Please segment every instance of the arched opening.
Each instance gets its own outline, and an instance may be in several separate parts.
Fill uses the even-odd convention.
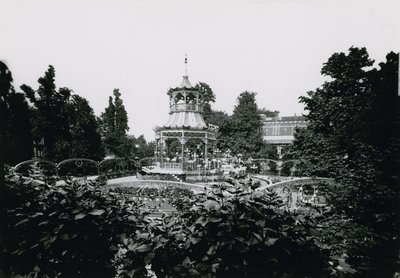
[[[185,166],[184,170],[189,172],[192,171],[196,171],[203,170],[205,165],[205,149],[206,145],[205,144],[201,139],[195,138],[191,138],[189,139],[188,139],[184,147]]]

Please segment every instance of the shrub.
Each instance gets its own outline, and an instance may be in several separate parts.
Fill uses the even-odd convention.
[[[145,265],[149,265],[158,277],[185,277],[189,276],[200,277],[320,277],[329,275],[329,256],[316,243],[313,234],[316,224],[311,216],[294,215],[279,208],[281,203],[276,194],[271,192],[264,194],[252,194],[237,187],[233,189],[217,189],[194,197],[191,202],[191,208],[186,212],[174,217],[167,217],[159,221],[155,221],[148,226],[147,232],[139,234],[135,239],[129,239],[125,244],[123,254],[117,259],[122,268],[119,273],[120,277],[142,276],[149,272]]]
[[[186,203],[195,195],[190,189],[171,186],[168,186],[157,188],[137,187],[131,186],[133,187],[116,187],[111,190],[117,192],[123,194],[127,196],[142,196],[148,198],[148,202],[144,204],[150,210],[153,206],[153,201],[158,198],[162,199],[162,203],[169,204],[175,209],[179,211],[184,211],[186,208]]]
[[[19,274],[38,273],[40,277],[113,277],[115,270],[112,264],[113,259],[118,250],[118,244],[128,237],[134,237],[135,230],[144,228],[144,216],[139,211],[139,204],[124,198],[119,194],[101,190],[95,183],[82,184],[78,182],[64,183],[46,183],[40,180],[45,178],[36,172],[35,179],[12,175],[7,177],[4,192],[4,206],[6,210],[5,221],[7,227],[3,230],[1,268],[6,275]]]

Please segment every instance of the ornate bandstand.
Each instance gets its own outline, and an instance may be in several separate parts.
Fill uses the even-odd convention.
[[[170,109],[168,121],[162,126],[158,126],[154,128],[156,145],[155,150],[155,159],[156,163],[153,172],[182,174],[193,171],[204,171],[211,169],[212,165],[211,161],[215,152],[216,135],[218,127],[206,123],[203,117],[204,95],[189,83],[187,71],[179,87],[172,89],[168,91]]]

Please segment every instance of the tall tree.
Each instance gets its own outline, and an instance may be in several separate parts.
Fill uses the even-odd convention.
[[[99,158],[102,151],[98,139],[99,135],[97,129],[97,125],[93,111],[85,99],[73,94],[71,90],[67,88],[56,89],[54,67],[50,65],[44,76],[38,79],[39,87],[36,91],[26,85],[22,85],[21,88],[34,106],[32,113],[32,131],[35,142],[44,142],[44,158],[54,161],[58,161],[77,156],[91,158]]]
[[[367,79],[368,74],[365,70],[366,67],[370,67],[374,62],[370,59],[365,49],[351,48],[349,55],[342,53],[335,53],[322,68],[321,73],[332,78],[331,82],[326,82],[322,87],[307,93],[307,96],[300,97],[300,102],[304,103],[307,114],[308,125],[307,129],[299,133],[297,138],[307,139],[305,140],[296,140],[294,145],[301,154],[328,174],[334,176],[342,174],[342,170],[348,169],[345,165],[357,156],[356,152],[359,140],[364,136],[365,132],[362,116],[366,114],[370,106],[369,101],[371,96],[370,83]],[[321,160],[320,154],[324,154],[326,156]],[[300,146],[304,143],[304,147]]]
[[[210,86],[206,83],[202,82],[200,82],[195,85],[195,90],[199,91],[202,94],[203,100],[206,103],[215,102],[215,99],[216,97],[213,91]]]
[[[4,170],[6,147],[6,141],[7,111],[7,106],[6,102],[7,98],[11,91],[12,85],[12,77],[11,73],[8,68],[4,63],[0,61],[0,186],[1,194],[3,189],[5,172]],[[2,219],[4,215],[3,212],[3,207],[2,205],[0,211]],[[1,200],[3,198],[0,196]],[[2,231],[1,227],[0,231]]]
[[[19,93],[15,93],[10,96],[9,101],[9,124],[7,132],[8,150],[5,155],[7,164],[14,165],[19,162],[30,159],[33,154],[33,141],[32,137],[30,120],[31,112],[23,94]]]
[[[195,89],[201,93],[203,97],[204,103],[203,117],[206,123],[209,124],[215,125],[219,127],[217,134],[217,148],[223,151],[227,150],[229,147],[231,133],[230,116],[226,113],[222,111],[214,110],[211,104],[215,102],[216,96],[214,92],[211,87],[207,84],[203,82],[196,83]]]
[[[203,82],[200,82],[195,85],[195,90],[199,91],[201,94],[203,98],[204,103],[203,114],[204,119],[207,123],[211,123],[209,121],[210,117],[212,117],[213,111],[211,104],[211,102],[215,102],[215,95],[213,91],[209,85]]]
[[[66,113],[68,100],[71,94],[70,90],[65,88],[61,89],[57,92],[55,82],[55,72],[54,67],[50,65],[44,76],[38,79],[39,87],[36,92],[30,87],[26,85],[22,85],[21,88],[25,93],[28,98],[35,106],[34,114],[32,120],[34,140],[37,142],[44,141],[44,157],[50,160],[57,161],[68,158],[68,145],[67,143],[70,139],[69,128],[67,124],[68,117]]]
[[[114,89],[113,94],[114,97],[110,96],[109,99],[109,105],[101,115],[100,118],[100,123],[102,134],[104,147],[109,154],[113,154],[119,156],[125,156],[129,155],[131,146],[127,137],[126,133],[129,129],[128,124],[128,118],[119,89]]]
[[[217,144],[217,148],[222,151],[226,151],[230,146],[229,141],[230,143],[230,138],[232,130],[231,129],[231,125],[230,116],[226,113],[222,111],[212,110],[210,114],[208,115],[208,119],[205,121],[209,124],[215,125],[218,126],[217,139],[218,137]]]
[[[257,93],[245,91],[239,95],[238,99],[231,118],[231,138],[229,143],[231,151],[235,154],[241,153],[247,156],[253,155],[261,150],[264,144],[261,132],[262,124],[255,98],[256,94]]]
[[[72,157],[80,157],[93,158],[98,160],[104,158],[104,152],[102,147],[101,138],[97,121],[93,110],[90,106],[87,100],[77,95],[72,95],[69,105],[69,122],[72,123],[70,127],[71,139],[71,146],[69,156]]]
[[[126,112],[125,108],[123,104],[123,100],[119,97],[121,97],[121,92],[120,94],[119,89],[114,89],[113,95],[114,94],[115,114],[115,131],[116,131],[118,135],[125,135],[128,130],[129,130],[128,121],[127,110]]]
[[[332,202],[339,211],[343,211],[350,217],[374,231],[377,235],[375,245],[368,250],[371,269],[368,276],[393,276],[394,259],[398,258],[399,242],[394,235],[400,234],[400,210],[398,205],[400,193],[399,162],[399,148],[400,98],[397,94],[398,74],[398,56],[393,53],[388,54],[386,63],[380,63],[380,69],[369,69],[373,64],[365,48],[357,48],[351,47],[348,53],[334,53],[323,66],[321,73],[331,78],[318,89],[300,98],[300,102],[304,103],[307,114],[308,126],[297,133],[293,147],[299,157],[309,160],[314,166],[311,173],[335,177],[340,185],[335,190]]]
[[[4,162],[10,165],[13,165],[17,163],[31,158],[33,153],[33,146],[30,122],[30,118],[31,114],[27,103],[22,93],[16,93],[12,84],[12,75],[8,68],[4,63],[0,62],[0,106],[1,145],[1,151],[0,155]]]

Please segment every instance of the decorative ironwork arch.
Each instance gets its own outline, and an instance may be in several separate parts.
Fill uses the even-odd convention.
[[[38,167],[43,173],[44,175],[49,176],[56,176],[58,175],[58,171],[57,164],[47,160],[41,159],[32,159],[30,160],[24,161],[19,163],[13,167],[12,166],[12,171],[13,171],[22,175],[28,175],[30,170],[31,172],[32,170],[32,166]]]
[[[33,159],[21,162],[12,167],[11,170],[25,176],[31,176],[32,166],[35,166],[39,168],[45,176],[74,177],[79,177],[96,176],[100,174],[104,174],[112,176],[119,176],[127,174],[130,175],[134,174],[140,167],[140,163],[137,159],[121,158],[115,158],[104,160],[100,162],[86,158],[69,158],[57,163],[42,159]],[[110,165],[106,164],[110,163]]]
[[[71,176],[77,177],[94,176],[99,174],[99,163],[96,161],[91,159],[83,158],[72,158],[64,160],[57,164],[58,172],[60,177],[64,177]]]
[[[140,163],[138,163],[138,161],[134,159],[126,158],[114,157],[116,158],[111,158],[103,160],[99,163],[99,173],[103,175],[116,177],[114,176],[130,175],[135,174],[139,168]]]

